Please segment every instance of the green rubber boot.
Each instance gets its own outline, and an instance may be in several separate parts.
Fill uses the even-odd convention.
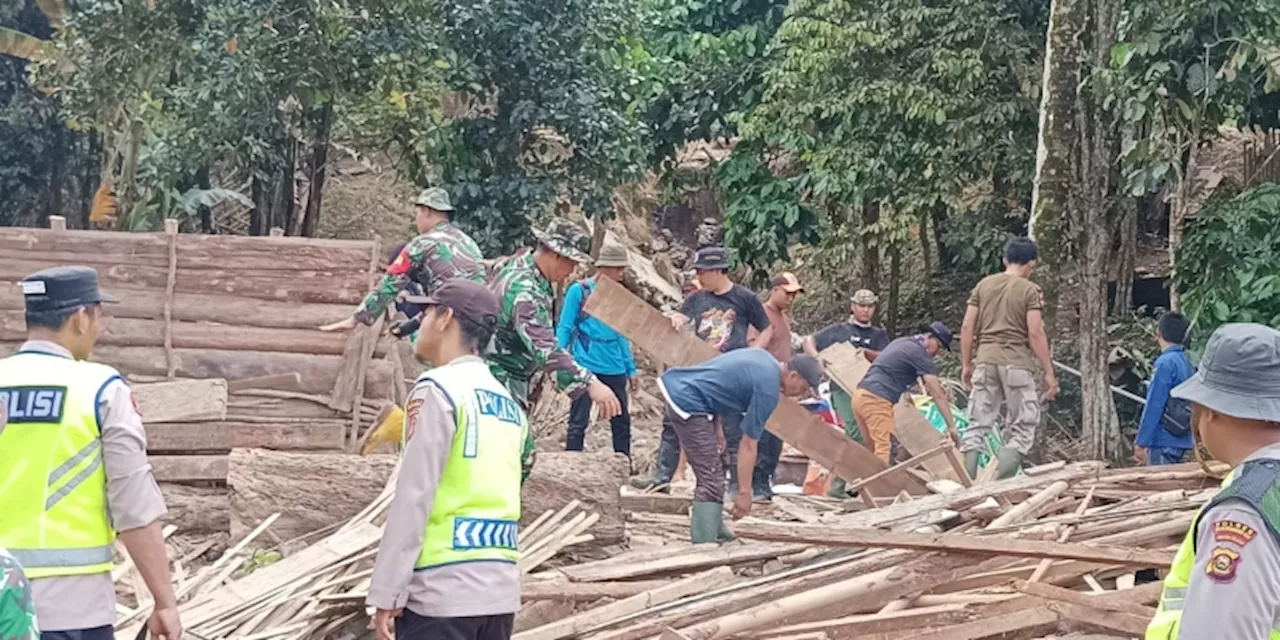
[[[1016,474],[1020,467],[1022,462],[1022,454],[1015,449],[1004,447],[997,453],[997,479],[1003,479],[1011,477]]]
[[[691,540],[694,544],[717,543],[723,524],[723,505],[716,503],[707,503],[693,503],[691,511]]]
[[[964,452],[964,466],[971,479],[976,479],[979,469],[979,462],[980,452],[975,450]]]

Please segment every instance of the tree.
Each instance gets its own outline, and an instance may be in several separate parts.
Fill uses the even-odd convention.
[[[1203,147],[1218,135],[1218,128],[1230,122],[1241,127],[1256,123],[1275,125],[1277,110],[1263,108],[1266,94],[1280,90],[1280,49],[1275,45],[1280,34],[1280,15],[1273,3],[1259,0],[1224,2],[1217,0],[1147,0],[1133,2],[1125,21],[1126,29],[1111,53],[1112,66],[1118,69],[1115,102],[1123,117],[1124,139],[1122,152],[1130,194],[1139,196],[1168,187],[1172,194],[1169,249],[1171,265],[1177,266],[1177,254],[1186,219],[1204,198],[1204,181],[1201,175],[1200,158]],[[1178,287],[1171,291],[1175,309],[1178,303]]]
[[[1039,245],[1049,274],[1045,279],[1049,301],[1056,302],[1056,285],[1068,270],[1075,271],[1082,291],[1078,320],[1082,403],[1081,432],[1089,453],[1103,460],[1118,450],[1119,426],[1109,386],[1107,363],[1106,284],[1115,224],[1115,180],[1111,172],[1118,149],[1115,117],[1106,107],[1107,88],[1102,77],[1116,36],[1121,11],[1120,0],[1054,0],[1047,38],[1040,136],[1030,232]]]

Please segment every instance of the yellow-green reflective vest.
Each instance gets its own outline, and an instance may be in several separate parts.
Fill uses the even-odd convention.
[[[1263,517],[1268,524],[1272,534],[1280,538],[1276,525],[1280,518],[1280,513],[1272,513],[1267,504],[1275,500],[1271,496],[1264,500],[1264,494],[1277,491],[1277,471],[1280,467],[1280,461],[1270,460],[1258,460],[1248,462],[1232,471],[1221,484],[1221,489],[1197,514],[1184,538],[1166,577],[1156,614],[1146,630],[1145,640],[1176,640],[1188,590],[1195,566],[1196,546],[1196,536],[1200,519],[1207,510],[1227,499],[1240,498],[1251,504]],[[1270,640],[1280,640],[1280,630],[1273,629],[1269,636]],[[1244,475],[1244,480],[1237,482]]]
[[[415,569],[426,569],[460,562],[483,561],[517,562],[519,558],[517,542],[522,469],[521,458],[528,427],[526,416],[510,394],[490,373],[486,364],[480,359],[468,359],[425,372],[417,382],[432,381],[445,392],[454,407],[455,429],[451,449],[440,480]],[[406,412],[405,439],[411,437],[417,413],[411,405]]]
[[[107,385],[121,376],[111,367],[38,351],[23,351],[0,361],[0,459],[0,547],[6,547],[22,565],[28,578],[95,574],[110,572],[115,534],[108,517],[98,404]]]

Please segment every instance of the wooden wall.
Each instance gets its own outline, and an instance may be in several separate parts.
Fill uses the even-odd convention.
[[[60,265],[83,265],[97,268],[103,289],[121,299],[119,304],[103,305],[107,316],[94,360],[112,365],[136,383],[185,378],[223,378],[229,383],[225,419],[148,423],[149,444],[158,478],[177,481],[216,480],[226,477],[225,454],[233,447],[259,447],[292,450],[351,450],[383,403],[402,400],[404,372],[389,339],[364,326],[349,333],[324,333],[315,328],[351,314],[375,280],[382,257],[378,241],[345,241],[296,238],[182,235],[169,220],[164,234],[65,230],[55,217],[54,229],[0,228],[0,356],[13,352],[25,337],[22,296],[18,282],[33,271]]]

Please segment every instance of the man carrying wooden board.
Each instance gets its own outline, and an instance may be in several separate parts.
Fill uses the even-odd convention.
[[[943,322],[933,322],[919,334],[895,339],[880,354],[860,383],[853,397],[854,412],[863,432],[867,434],[874,445],[874,454],[888,465],[891,455],[891,438],[895,430],[894,406],[905,391],[922,378],[926,391],[934,398],[943,416],[952,439],[959,440],[949,401],[938,377],[933,359],[944,349],[950,349],[953,334]]]
[[[696,478],[691,515],[691,538],[693,543],[709,543],[732,538],[724,524],[723,507],[726,479],[720,454],[726,436],[716,423],[718,416],[741,415],[742,435],[735,458],[740,478],[750,478],[756,462],[758,442],[765,431],[766,422],[777,407],[781,394],[796,398],[817,389],[821,381],[821,366],[816,359],[806,355],[796,356],[786,363],[778,362],[769,352],[759,348],[733,350],[696,366],[671,368],[659,378],[658,385],[667,404],[663,420],[677,435]],[[735,519],[749,515],[752,505],[752,495],[743,489],[734,497],[732,512]]]
[[[433,639],[506,640],[512,633],[514,614],[520,607],[520,575],[517,544],[521,502],[522,469],[529,457],[531,439],[527,417],[510,393],[491,373],[480,353],[497,328],[500,304],[496,296],[481,284],[457,278],[440,286],[432,295],[414,301],[426,306],[414,350],[421,360],[444,364],[422,374],[408,397],[403,459],[366,602],[377,609],[374,624],[378,640]]]
[[[146,436],[133,394],[119,372],[109,366],[88,362],[101,330],[102,304],[117,301],[99,290],[97,272],[89,267],[70,266],[47,269],[26,277],[21,284],[25,302],[28,339],[14,355],[0,361],[0,524],[0,543],[22,566],[31,584],[38,622],[45,640],[112,640],[117,614],[112,570],[114,541],[119,536],[153,597],[156,606],[147,623],[153,638],[181,639],[182,631],[159,519],[166,514],[166,506],[146,459]]]

